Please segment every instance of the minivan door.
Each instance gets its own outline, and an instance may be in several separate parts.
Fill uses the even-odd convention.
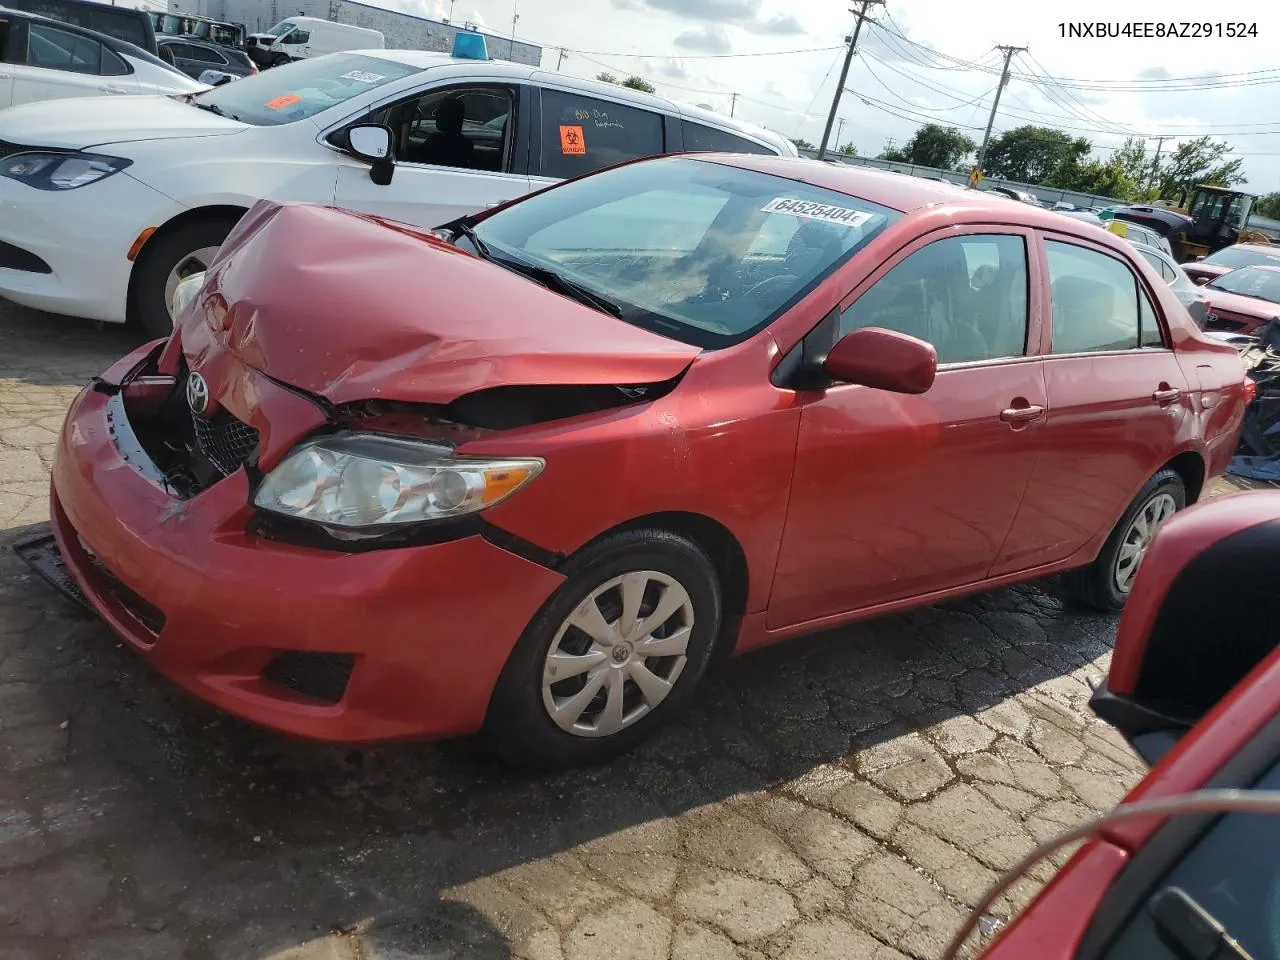
[[[362,121],[386,123],[397,133],[397,163],[391,184],[382,186],[372,182],[368,165],[346,156],[339,162],[334,199],[337,206],[429,228],[492,207],[530,192],[526,122],[521,122],[526,87],[479,83],[435,87],[380,110]]]

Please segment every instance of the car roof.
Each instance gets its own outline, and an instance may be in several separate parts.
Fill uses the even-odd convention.
[[[68,32],[84,35],[100,42],[117,53],[140,59],[172,69],[146,50],[134,44],[86,27],[37,14],[11,8],[0,5],[0,14],[9,19],[20,19],[52,25]],[[128,12],[128,8],[114,8],[123,11]]]

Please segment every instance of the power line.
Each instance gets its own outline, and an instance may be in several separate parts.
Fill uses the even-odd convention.
[[[1009,79],[1009,67],[1014,55],[1028,48],[1000,45],[999,49],[1004,53],[1004,63],[1000,81],[997,86],[990,113],[981,145],[978,150],[971,181],[975,184],[982,174],[982,169],[999,104],[1001,94]]]
[[[909,73],[905,69],[901,69],[867,51],[863,51],[863,61],[869,58],[895,73],[930,90],[961,102],[954,109],[974,104],[984,99],[995,91],[994,87],[975,97],[966,99],[963,95],[957,95],[957,92],[940,86],[936,86],[921,78]]]
[[[773,51],[715,54],[685,54],[673,55],[670,50],[659,53],[647,54],[617,52],[585,51],[572,48],[561,48],[582,56],[599,56],[616,58],[663,59],[698,60],[715,59],[732,59],[797,55],[802,54],[834,51],[844,49],[842,45],[823,47]],[[538,44],[545,47],[550,48],[560,45]]]
[[[818,151],[818,160],[824,160],[830,137],[831,130],[837,115],[841,98],[852,61],[857,49],[858,39],[864,22],[869,19],[867,12],[872,5],[884,5],[885,0],[860,0],[862,8],[858,11],[849,10],[856,15],[856,24],[852,35],[848,42],[848,48],[838,83],[834,93],[832,103]]]

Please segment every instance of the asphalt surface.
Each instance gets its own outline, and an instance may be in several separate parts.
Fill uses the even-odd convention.
[[[987,885],[1038,841],[1114,804],[1142,776],[1142,764],[1117,735],[1087,712],[1088,679],[1105,673],[1115,621],[1065,610],[1051,584],[1027,586],[807,638],[728,663],[706,681],[693,708],[641,750],[606,767],[545,778],[516,778],[491,765],[468,743],[353,750],[290,741],[224,717],[172,688],[95,621],[28,572],[8,546],[47,527],[47,472],[63,410],[84,383],[138,341],[124,332],[0,305],[0,960],[66,957],[78,960],[425,960],[429,958],[867,958],[933,958]],[[1053,871],[1047,863],[996,906],[991,921],[1009,916]]]

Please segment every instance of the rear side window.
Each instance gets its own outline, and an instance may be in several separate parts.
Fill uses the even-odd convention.
[[[663,153],[662,117],[655,112],[585,96],[553,90],[543,90],[541,94],[542,118],[542,147],[539,173],[543,176],[566,179],[625,161]]]
[[[776,155],[776,152],[756,142],[723,131],[682,119],[682,127],[685,150],[693,152],[721,152]]]
[[[225,66],[228,61],[217,52],[206,47],[195,45],[189,45],[185,48],[186,52],[184,55],[193,60],[211,63]]]
[[[65,3],[58,0],[9,0],[3,5],[102,33],[114,38],[132,43],[146,49],[153,49],[153,39],[147,28],[149,21],[143,12],[114,7],[105,3]]]
[[[101,72],[102,76],[123,76],[131,73],[132,69],[125,60],[108,48],[102,47]]]
[[[1056,241],[1046,241],[1046,248],[1051,288],[1053,354],[1065,354],[1136,349],[1145,339],[1140,332],[1140,302],[1154,321],[1154,314],[1130,268],[1114,257],[1090,249]]]
[[[34,67],[88,74],[100,75],[101,71],[103,47],[99,42],[88,37],[36,23],[31,23],[28,32],[28,51],[27,64]]]

